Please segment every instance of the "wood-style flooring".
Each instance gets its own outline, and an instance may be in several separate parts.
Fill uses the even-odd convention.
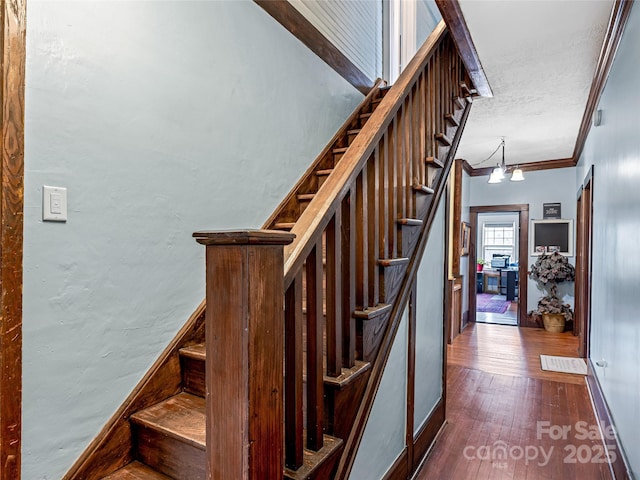
[[[521,479],[588,480],[611,479],[584,378],[581,376],[541,371],[539,354],[577,356],[577,339],[570,334],[551,334],[543,330],[484,324],[472,324],[448,347],[447,400],[447,423],[422,468],[415,477],[416,480],[481,480]],[[591,435],[582,435],[586,429]]]

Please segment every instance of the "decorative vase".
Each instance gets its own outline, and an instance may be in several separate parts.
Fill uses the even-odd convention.
[[[564,332],[565,328],[565,318],[564,314],[558,314],[544,313],[542,316],[545,330],[549,332],[556,333],[560,333]]]

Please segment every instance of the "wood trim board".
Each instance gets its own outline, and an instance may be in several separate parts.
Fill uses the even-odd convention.
[[[481,97],[494,97],[488,80],[483,68],[467,25],[461,10],[458,0],[435,0],[445,22],[449,28],[455,44],[477,92]]]
[[[2,34],[1,38],[2,52],[0,98],[2,104],[0,121],[2,129],[0,171],[2,185],[0,195],[0,396],[0,480],[19,480],[21,472],[22,384],[22,322],[23,244],[24,176],[24,117],[26,38],[26,0],[1,0]]]
[[[374,85],[374,79],[371,79],[357,67],[328,39],[297,10],[287,0],[253,0],[262,8],[292,34],[360,92],[366,95]]]
[[[626,455],[616,431],[611,413],[600,384],[595,374],[596,367],[589,358],[587,362],[588,372],[586,379],[587,386],[592,403],[597,422],[605,435],[615,434],[613,439],[609,438],[605,438],[605,447],[610,454],[613,462],[609,463],[610,471],[614,480],[633,480],[633,476]]]

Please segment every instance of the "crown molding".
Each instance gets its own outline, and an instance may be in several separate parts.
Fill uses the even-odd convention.
[[[575,167],[577,163],[573,158],[565,158],[563,159],[555,159],[536,162],[531,162],[519,164],[517,165],[523,172],[530,171],[535,171],[571,167]],[[488,176],[495,167],[489,167],[475,168],[470,165],[466,160],[462,160],[463,169],[472,177],[483,176]],[[507,165],[508,168],[517,166],[513,164],[511,165]]]

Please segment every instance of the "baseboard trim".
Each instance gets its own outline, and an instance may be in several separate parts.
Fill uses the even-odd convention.
[[[462,315],[461,331],[465,329],[468,326],[469,322],[469,310],[466,310]]]
[[[382,480],[406,480],[408,477],[408,448],[405,447],[401,453],[396,460],[383,477]]]
[[[428,419],[414,438],[413,443],[413,465],[409,465],[409,447],[404,449],[384,476],[382,480],[406,480],[412,478],[417,470],[421,467],[434,445],[436,440],[440,435],[446,425],[445,410],[445,400],[441,399],[431,413]]]
[[[586,378],[587,386],[597,421],[603,430],[611,428],[615,435],[615,443],[614,450],[610,450],[607,446],[607,444],[611,445],[611,440],[605,441],[605,446],[614,458],[614,462],[609,464],[611,474],[614,480],[633,480],[634,478],[624,451],[619,438],[607,403],[599,381],[595,374],[595,369],[592,361],[588,358],[588,374]]]

